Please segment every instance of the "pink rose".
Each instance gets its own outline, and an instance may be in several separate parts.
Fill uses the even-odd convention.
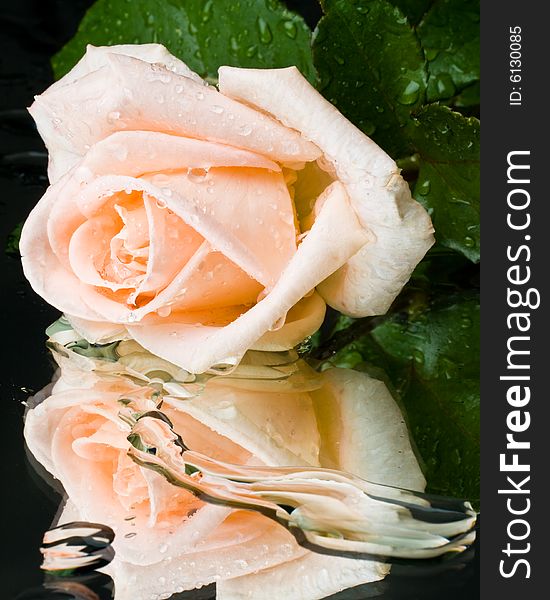
[[[384,313],[433,241],[431,221],[422,207],[414,201],[393,160],[322,98],[294,68],[271,70],[220,68],[219,90],[208,85],[159,45],[91,47],[73,70],[36,99],[30,110],[50,153],[49,173],[51,185],[25,223],[20,244],[25,273],[35,290],[67,316],[75,328],[93,342],[129,336],[154,353],[191,372],[202,372],[218,364],[235,364],[248,348],[277,350],[290,348],[320,327],[326,303],[353,317]]]
[[[217,582],[218,598],[302,598],[306,600],[325,597],[339,590],[382,578],[388,572],[388,566],[370,561],[314,554],[297,545],[292,535],[279,525],[257,513],[205,504],[187,491],[168,484],[159,473],[137,466],[127,455],[130,426],[119,416],[126,399],[136,399],[145,410],[155,407],[145,390],[122,379],[97,379],[92,388],[80,389],[69,387],[63,377],[56,383],[51,396],[26,414],[25,437],[32,454],[63,484],[69,498],[60,522],[83,520],[104,523],[115,529],[115,559],[108,568],[116,583],[116,600],[144,600]],[[355,371],[332,369],[317,376],[308,374],[301,386],[290,380],[278,386],[278,392],[254,389],[251,381],[227,383],[221,378],[210,381],[201,397],[183,401],[164,396],[162,409],[189,447],[221,461],[252,465],[308,465],[338,468],[381,483],[422,490],[425,482],[411,448],[401,413],[383,383]]]

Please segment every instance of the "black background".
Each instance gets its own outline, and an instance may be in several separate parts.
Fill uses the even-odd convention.
[[[4,253],[8,235],[28,214],[47,186],[46,170],[47,160],[43,145],[25,108],[31,104],[34,94],[41,93],[52,81],[49,59],[73,34],[86,8],[93,3],[89,0],[0,0],[0,187],[2,279],[1,294],[2,333],[1,422],[2,474],[1,501],[2,529],[0,571],[0,598],[11,598],[42,583],[43,576],[39,569],[40,555],[38,550],[44,530],[48,529],[60,499],[36,474],[26,459],[22,434],[23,400],[49,382],[54,369],[44,345],[46,328],[59,314],[31,291],[24,278],[18,257]],[[395,566],[385,581],[337,594],[333,600],[348,600],[374,597],[386,600],[476,600],[479,596],[479,559],[474,550],[467,555],[443,565]],[[321,14],[317,2],[294,1],[287,4],[300,12],[313,27]],[[199,598],[198,592],[191,592],[185,598]]]

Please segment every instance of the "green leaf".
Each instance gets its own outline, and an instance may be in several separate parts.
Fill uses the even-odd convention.
[[[8,235],[6,244],[5,249],[5,253],[10,256],[15,257],[20,257],[19,248],[19,242],[23,225],[24,223],[20,221]]]
[[[220,2],[197,0],[98,0],[84,16],[77,33],[52,60],[55,76],[59,78],[69,71],[83,55],[87,44],[104,45],[150,43],[161,43],[200,75],[216,81],[218,67],[222,65],[273,68],[295,65],[310,81],[315,79],[310,47],[311,32],[301,17],[288,10],[277,0],[236,0],[232,2]]]
[[[479,121],[473,117],[467,118],[443,106],[430,105],[418,112],[415,117],[416,128],[412,137],[421,158],[419,176],[414,188],[414,197],[430,211],[435,228],[436,238],[439,243],[460,252],[474,262],[479,261],[479,207],[480,201],[479,178]]]
[[[371,137],[395,159],[411,153],[411,145],[407,130],[411,123],[411,112],[419,108],[424,103],[427,77],[424,58],[417,37],[401,11],[384,0],[324,0],[322,4],[326,14],[320,21],[314,36],[314,61],[320,77],[320,88],[324,96],[335,105],[355,124]]]
[[[480,11],[479,0],[440,0],[435,2],[423,19],[417,30],[427,59],[429,75],[427,97],[429,101],[451,98],[466,87],[479,80],[480,72]]]
[[[479,106],[480,102],[480,82],[478,81],[464,89],[454,100],[453,103],[455,108],[463,108]]]
[[[374,328],[371,333],[348,345],[331,360],[332,364],[359,367],[363,361],[381,368],[387,373],[405,408],[411,432],[424,462],[429,492],[479,500],[479,297],[471,293],[444,297],[435,304],[396,314]]]

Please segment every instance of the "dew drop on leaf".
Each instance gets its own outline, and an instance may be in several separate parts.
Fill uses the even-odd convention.
[[[246,50],[246,56],[249,58],[251,58],[255,56],[257,52],[258,48],[256,45],[250,45]]]
[[[264,44],[268,44],[272,41],[273,37],[269,24],[262,17],[258,17],[257,21],[257,25],[259,34],[260,41]]]
[[[424,180],[421,184],[417,186],[417,192],[421,195],[426,196],[430,191],[431,185],[430,180]]]
[[[230,49],[233,53],[237,53],[240,49],[240,46],[235,36],[231,36],[230,41]]]
[[[446,73],[441,73],[437,78],[435,82],[435,86],[438,94],[438,97],[445,98],[451,97],[455,94],[456,90],[455,86],[450,75]]]
[[[207,23],[212,17],[213,9],[213,0],[207,0],[207,1],[204,5],[202,12],[202,21],[203,23]]]
[[[291,39],[295,39],[297,35],[297,29],[296,24],[292,21],[285,21],[283,26],[284,28],[285,34]]]
[[[410,105],[415,103],[418,99],[419,95],[420,87],[419,83],[413,80],[409,82],[405,89],[397,99],[400,104],[405,105]]]

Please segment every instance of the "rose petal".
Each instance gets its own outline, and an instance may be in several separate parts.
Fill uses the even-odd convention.
[[[217,585],[216,600],[242,600],[246,599],[271,600],[276,592],[276,598],[292,598],[292,600],[319,600],[348,588],[384,579],[391,566],[372,561],[321,555],[309,552],[303,556],[258,572],[241,577],[220,581]]]
[[[107,287],[112,290],[118,290],[129,286],[122,283],[114,282],[102,274],[103,265],[109,256],[111,239],[116,235],[120,226],[110,215],[106,214],[89,219],[77,228],[71,238],[69,246],[69,259],[72,270],[81,282],[91,285]]]
[[[166,556],[176,555],[189,551],[218,527],[231,511],[227,508],[201,504],[191,493],[176,490],[161,479],[155,489],[157,507],[161,509],[166,493],[170,497],[181,493],[180,519],[172,522],[167,526],[157,523],[155,527],[149,527],[150,511],[142,504],[147,495],[147,482],[140,473],[140,468],[129,460],[127,464],[132,471],[134,501],[133,508],[127,509],[115,494],[113,486],[113,458],[118,455],[121,441],[125,442],[128,431],[124,429],[122,420],[117,416],[119,407],[116,400],[122,395],[101,385],[93,390],[68,390],[55,394],[27,413],[25,425],[25,438],[33,455],[60,480],[69,496],[78,506],[78,511],[84,520],[111,524],[116,534],[114,546],[118,557],[137,565],[145,565],[157,562]],[[183,414],[178,421],[182,434],[196,443],[201,435],[208,445],[197,443],[202,450],[217,448],[216,439],[221,443],[220,450],[212,453],[229,461],[240,456],[234,443],[212,431],[206,436],[204,426],[189,416]],[[107,438],[96,432],[110,422],[120,427],[120,440],[109,446],[103,445]],[[186,520],[186,506],[195,510],[198,505],[200,509]],[[104,454],[98,451],[98,441],[104,448]]]
[[[222,253],[209,251],[197,264],[195,260],[194,270],[184,279],[178,283],[176,295],[167,301],[173,305],[172,311],[193,311],[230,306],[248,306],[253,305],[263,287],[236,265],[227,259]],[[155,300],[165,303],[165,294],[159,295]],[[166,290],[166,298],[170,298],[169,290]]]
[[[273,286],[296,251],[296,233],[294,212],[292,202],[282,174],[270,172],[264,169],[226,168],[212,168],[198,184],[191,178],[181,174],[160,174],[144,178],[158,187],[165,186],[184,198],[190,198],[203,214],[211,216],[253,253],[268,278],[268,285]],[[211,243],[215,246],[214,240],[210,239]]]
[[[284,124],[301,132],[305,138],[312,140],[322,151],[346,189],[363,226],[374,234],[374,239],[370,241],[338,271],[318,288],[328,304],[345,313],[355,317],[384,313],[409,278],[413,269],[433,243],[433,229],[426,211],[411,197],[408,185],[401,177],[394,161],[371,140],[356,128],[313,88],[294,66],[284,69],[242,69],[222,66],[219,70],[219,86],[222,93],[252,105],[272,115]]]
[[[129,190],[147,195],[176,214],[188,225],[208,241],[213,248],[221,252],[229,259],[265,286],[269,284],[269,278],[262,265],[252,250],[247,247],[243,242],[226,227],[225,223],[221,223],[210,214],[203,212],[192,199],[172,191],[159,188],[143,178],[138,179],[121,176],[101,176],[93,180],[81,193],[75,200],[83,213],[90,217],[98,213],[113,195]]]
[[[185,528],[155,538],[156,530],[142,525],[132,531],[130,521],[117,529],[115,560],[106,569],[115,580],[117,600],[141,600],[217,582],[217,594],[223,598],[270,598],[284,596],[306,600],[321,598],[346,588],[381,579],[390,567],[374,562],[320,555],[298,547],[292,536],[281,527],[259,515],[245,511],[228,511],[223,521],[220,507],[204,507],[198,511]],[[309,390],[320,427],[322,464],[346,470],[355,469],[357,474],[392,485],[422,489],[424,482],[410,446],[400,412],[385,386],[365,374],[342,369],[330,369],[321,374],[322,387]],[[316,436],[311,418],[311,405],[304,394],[288,395],[237,391],[222,384],[208,385],[201,399],[180,403],[166,399],[164,408],[177,429],[191,445],[211,455],[250,462],[248,452],[255,448],[268,459],[278,462],[285,459],[284,446],[294,452]],[[47,464],[53,436],[59,435],[58,429],[65,429],[70,440],[80,421],[73,418],[74,410],[86,410],[113,423],[117,420],[116,413],[108,410],[109,392],[105,389],[100,395],[102,404],[94,404],[94,392],[75,390],[50,397],[28,414],[25,431],[32,452]],[[88,485],[97,475],[95,470],[73,469],[61,444],[56,452],[56,463],[65,462],[63,480],[71,475]],[[159,512],[177,491],[152,473],[152,488]],[[86,498],[76,511],[70,502],[59,521],[94,519],[98,516],[86,511]],[[96,434],[82,430],[78,433],[101,443],[110,441],[109,425]],[[295,438],[290,432],[292,426],[305,424],[313,428]],[[93,499],[101,499],[107,492],[99,481],[98,494]],[[61,427],[59,419],[59,409],[69,409]],[[240,439],[244,453],[231,443],[228,439]],[[139,534],[129,540],[123,537],[127,532]],[[268,426],[267,415],[274,416],[271,430]],[[208,508],[218,509],[220,514],[209,514]],[[203,519],[202,525],[193,521],[198,515]],[[278,448],[276,433],[284,440]],[[143,492],[134,489],[135,496]],[[185,541],[180,547],[176,540]]]
[[[128,335],[124,327],[119,324],[104,322],[106,321],[92,321],[69,315],[64,315],[70,323],[74,330],[85,339],[94,344],[105,344],[117,340],[128,338]]]
[[[56,191],[50,187],[41,200],[35,207],[25,222],[21,235],[19,247],[23,269],[26,277],[35,291],[61,311],[69,313],[79,318],[98,321],[102,318],[92,309],[83,303],[80,298],[80,283],[77,277],[62,265],[53,251],[49,242],[46,224],[51,210],[56,201]]]
[[[300,555],[303,551],[294,544],[292,536],[281,527],[267,520],[262,516],[243,511],[236,511],[192,552],[180,556],[175,560],[166,559],[155,564],[140,567],[120,561],[115,561],[105,568],[115,582],[117,600],[149,600],[153,597],[171,594],[177,591],[192,590],[215,582],[219,584],[223,577],[236,577],[272,565],[281,563],[293,556]]]
[[[313,398],[323,442],[320,451],[321,466],[341,469],[373,482],[421,491],[425,488],[426,482],[411,446],[406,425],[400,410],[385,384],[363,373],[348,369],[331,368],[321,373],[322,387],[311,392]]]
[[[208,169],[218,167],[246,167],[266,169],[273,171],[280,171],[279,165],[261,154],[219,143],[153,131],[118,131],[99,141],[90,148],[80,164],[82,174],[107,175],[123,175],[138,177],[148,173],[163,172],[186,169]]]
[[[326,305],[324,301],[318,293],[315,292],[303,298],[288,311],[282,327],[264,333],[261,338],[252,345],[250,349],[264,351],[277,351],[288,350],[295,347],[306,339],[310,335],[319,329],[323,322],[326,311]]]
[[[202,238],[192,228],[187,225],[177,216],[160,207],[149,197],[143,197],[148,224],[149,254],[145,278],[136,291],[136,296],[147,292],[156,293],[168,285],[176,274],[193,254],[202,242]]]
[[[426,483],[412,449],[402,414],[384,383],[365,374],[347,369],[329,369],[321,373],[322,387],[310,392],[317,415],[321,438],[320,457],[322,466],[344,470],[374,482],[422,491]],[[244,576],[219,582],[217,588],[217,597],[226,600],[237,600],[249,598],[270,600],[274,596],[307,600],[320,599],[348,588],[382,579],[389,572],[389,565],[350,558],[334,557],[307,552],[301,556],[285,563]]]
[[[221,384],[209,383],[205,392],[195,399],[173,404],[179,411],[187,413],[221,435],[227,436],[239,445],[248,449],[256,459],[267,465],[309,465],[318,466],[319,438],[315,413],[311,398],[308,393],[286,392],[261,393],[255,390],[235,389],[225,386],[222,380]],[[169,406],[173,405],[168,399],[164,402]],[[190,448],[196,449],[195,444],[188,444]]]
[[[204,371],[217,363],[236,362],[263,334],[280,320],[299,300],[356,252],[365,242],[365,234],[348,202],[342,185],[336,182],[324,191],[320,212],[313,227],[298,249],[277,283],[265,298],[236,320],[223,328],[191,327],[174,323],[147,325],[128,325],[129,334],[144,347],[150,351],[189,371],[197,373]]]
[[[157,63],[163,65],[168,70],[192,79],[201,85],[205,85],[204,81],[181,61],[168,52],[166,48],[159,44],[130,44],[110,46],[96,47],[88,44],[85,54],[69,73],[50,86],[49,90],[64,88],[77,81],[89,73],[96,71],[107,65],[109,56],[113,54],[119,54],[133,57],[152,64]],[[42,108],[39,102],[29,109],[36,121],[40,122],[39,131],[45,131],[52,141],[52,145],[56,150],[50,153],[48,171],[50,182],[55,182],[73,166],[79,160],[80,154],[71,149],[64,148],[63,140],[53,140],[58,134],[56,128],[57,122],[49,124],[51,116],[46,108]]]
[[[81,77],[75,82],[59,87],[53,87],[37,98],[29,110],[34,119],[51,156],[50,178],[53,183],[71,166],[71,155],[83,155],[94,143],[121,129],[161,131],[220,142],[237,147],[256,151],[278,161],[305,161],[317,158],[320,154],[317,148],[294,131],[284,127],[275,120],[221,94],[215,88],[203,85],[188,77],[179,75],[159,65],[153,65],[135,58],[114,53],[107,55],[107,64]],[[63,160],[56,160],[60,152]]]
[[[204,85],[204,81],[184,63],[174,56],[161,44],[129,44],[97,47],[89,44],[86,48],[86,52],[77,64],[64,76],[56,82],[49,88],[60,88],[76,81],[85,75],[107,65],[109,54],[119,54],[135,58],[153,64],[161,64],[168,70],[183,76],[188,77]]]

